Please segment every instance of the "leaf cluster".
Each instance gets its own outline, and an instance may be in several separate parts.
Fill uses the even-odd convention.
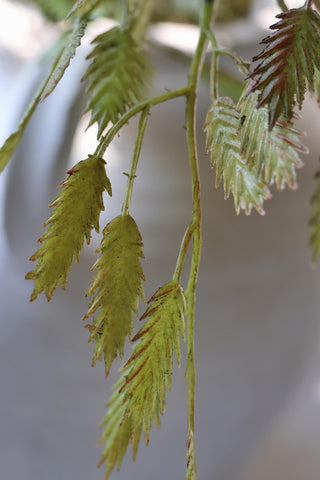
[[[307,153],[307,149],[300,143],[301,132],[283,117],[278,120],[271,132],[268,128],[269,111],[267,107],[257,109],[256,104],[259,92],[252,92],[250,83],[248,82],[236,106],[229,97],[218,97],[213,103],[207,115],[205,126],[207,137],[207,149],[211,155],[211,166],[216,166],[216,186],[218,186],[223,178],[225,195],[227,199],[232,191],[237,214],[242,208],[248,215],[254,207],[260,214],[264,214],[263,201],[271,197],[270,188],[275,182],[278,189],[282,190],[286,184],[291,188],[296,188],[296,168],[303,166],[299,153]]]

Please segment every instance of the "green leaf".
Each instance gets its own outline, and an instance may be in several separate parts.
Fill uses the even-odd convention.
[[[221,97],[214,101],[207,115],[205,125],[205,129],[207,136],[207,149],[211,154],[211,166],[216,166],[216,187],[218,187],[223,177],[224,185],[225,198],[228,198],[231,191],[234,197],[235,207],[238,215],[241,209],[245,210],[246,214],[250,214],[253,207],[261,214],[264,214],[263,205],[264,199],[269,199],[271,195],[267,186],[257,178],[254,168],[247,163],[247,159],[242,154],[240,129],[241,127],[241,118],[232,100],[227,97]]]
[[[87,58],[93,59],[82,80],[86,80],[87,84],[86,91],[89,97],[89,101],[87,111],[91,111],[91,118],[89,126],[97,122],[98,124],[98,139],[102,134],[109,122],[116,123],[121,115],[125,113],[127,109],[131,107],[141,100],[143,96],[149,76],[150,69],[145,56],[141,50],[136,44],[128,31],[124,31],[116,27],[98,36],[94,41],[96,45]]]
[[[311,198],[311,204],[314,208],[311,217],[309,221],[309,225],[311,229],[309,240],[309,244],[312,248],[312,259],[314,262],[319,258],[320,254],[320,169],[315,173],[315,178],[317,181],[317,185],[314,193]]]
[[[76,164],[69,172],[69,177],[62,185],[62,191],[50,206],[55,207],[51,215],[44,225],[49,227],[38,241],[43,244],[30,259],[39,263],[34,270],[26,275],[26,279],[34,279],[34,288],[30,301],[34,301],[41,292],[45,292],[47,299],[51,299],[53,293],[59,282],[64,290],[66,284],[67,276],[74,258],[78,262],[81,249],[85,237],[88,245],[90,241],[92,228],[99,232],[99,220],[100,212],[104,209],[102,195],[106,189],[111,196],[111,187],[110,182],[106,175],[104,165],[104,159],[89,154],[89,158]]]
[[[100,465],[106,461],[106,480],[116,464],[120,468],[123,457],[130,441],[132,443],[133,453],[133,459],[135,460],[142,431],[148,445],[152,421],[160,427],[160,417],[166,409],[166,388],[171,388],[171,378],[173,366],[173,351],[180,363],[180,334],[184,338],[185,327],[184,323],[185,303],[184,294],[178,282],[172,281],[159,289],[149,301],[149,306],[141,319],[147,319],[146,323],[140,330],[133,340],[139,340],[132,355],[122,370],[122,376],[115,386],[115,391],[110,400],[107,413],[103,422],[104,430],[100,443],[105,442]]]
[[[42,101],[50,95],[57,85],[61,79],[66,69],[69,65],[71,59],[75,56],[75,52],[76,48],[80,45],[81,39],[84,35],[87,23],[81,22],[74,26],[74,29],[69,32],[64,40],[64,45],[60,51],[55,61],[51,72],[49,76],[45,87],[40,97],[40,101]]]
[[[133,328],[132,313],[138,314],[138,307],[139,297],[145,302],[142,281],[145,280],[140,260],[143,256],[142,249],[142,239],[136,224],[132,217],[128,215],[121,215],[112,220],[105,228],[103,232],[103,239],[98,250],[101,254],[93,269],[98,269],[86,295],[93,295],[88,311],[84,319],[88,318],[100,308],[98,315],[88,327],[90,331],[89,341],[95,340],[93,364],[104,355],[105,367],[107,375],[118,351],[122,358],[125,341],[127,336],[131,337]]]
[[[245,159],[249,167],[255,170],[257,178],[268,186],[272,186],[275,182],[278,190],[283,190],[286,184],[293,189],[297,187],[296,176],[296,169],[304,166],[298,153],[308,153],[308,149],[299,141],[302,134],[291,122],[286,120],[284,116],[279,117],[271,131],[268,128],[269,111],[267,107],[256,108],[259,92],[250,93],[251,86],[251,82],[248,82],[239,100],[237,107],[240,119],[240,126],[241,152]]]
[[[293,115],[293,109],[296,103],[301,107],[307,87],[313,91],[313,85],[315,68],[320,69],[320,16],[316,11],[310,8],[303,7],[298,9],[291,9],[276,16],[281,20],[269,28],[276,31],[271,35],[263,39],[261,43],[266,45],[263,51],[252,60],[261,62],[249,76],[255,81],[251,91],[259,90],[258,101],[258,107],[268,105],[270,109],[269,116],[269,125],[271,129],[283,111],[289,120]]]

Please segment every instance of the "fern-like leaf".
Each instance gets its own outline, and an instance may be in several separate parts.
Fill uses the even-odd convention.
[[[65,71],[69,65],[71,60],[75,55],[76,48],[80,45],[83,36],[85,32],[86,26],[86,22],[82,22],[76,24],[73,30],[68,33],[64,40],[64,45],[60,51],[56,59],[49,77],[46,85],[43,91],[41,96],[40,101],[42,101],[49,96],[56,87],[59,82],[64,74]]]
[[[270,198],[270,192],[267,186],[261,181],[257,179],[254,169],[247,164],[246,158],[242,155],[240,129],[241,123],[241,119],[238,111],[230,98],[226,97],[216,99],[213,104],[206,117],[205,128],[207,135],[207,150],[211,152],[211,166],[216,166],[216,187],[218,187],[223,177],[224,185],[225,198],[229,197],[231,191],[233,195],[237,214],[239,214],[241,209],[245,210],[246,214],[250,214],[253,207],[261,214],[264,214],[263,205],[264,199]]]
[[[309,225],[311,229],[309,240],[309,244],[312,248],[312,260],[315,262],[320,255],[320,169],[315,173],[315,178],[317,181],[317,185],[314,193],[311,198],[311,203],[314,207],[312,215],[309,221]]]
[[[269,124],[271,129],[283,111],[288,119],[292,118],[295,102],[301,107],[307,86],[313,91],[314,72],[316,68],[320,69],[320,16],[315,10],[305,7],[295,9],[291,9],[276,16],[281,20],[269,28],[276,31],[271,35],[263,39],[261,43],[266,45],[263,51],[252,60],[261,62],[248,77],[254,79],[253,91],[259,90],[258,101],[258,107],[268,105],[270,109],[269,118]]]
[[[139,101],[143,96],[149,75],[150,70],[146,58],[144,54],[131,37],[130,32],[116,27],[98,36],[94,41],[96,46],[87,58],[93,60],[82,79],[87,81],[86,91],[89,96],[88,112],[91,110],[91,118],[89,126],[97,122],[98,124],[98,139],[102,134],[109,122],[116,123],[120,116],[129,108]]]
[[[286,184],[293,189],[297,187],[296,178],[296,168],[301,168],[303,164],[299,156],[300,153],[308,153],[308,149],[299,141],[302,134],[293,124],[282,116],[276,122],[271,132],[268,128],[269,109],[266,107],[256,108],[259,92],[250,93],[251,82],[248,82],[238,103],[237,108],[240,117],[239,128],[241,143],[241,152],[250,168],[254,169],[256,173],[256,177],[264,183],[269,186],[276,184],[278,190],[283,190]]]
[[[145,302],[142,281],[145,280],[140,260],[143,256],[142,249],[142,240],[137,226],[131,215],[120,215],[111,221],[105,228],[103,232],[103,239],[98,250],[102,253],[93,268],[98,270],[89,288],[87,295],[94,294],[84,319],[88,318],[100,308],[98,315],[93,320],[93,324],[88,326],[90,333],[89,341],[95,340],[93,364],[104,355],[106,373],[108,374],[110,368],[119,351],[121,358],[123,354],[124,344],[127,336],[131,337],[133,328],[132,313],[138,314],[138,307],[139,297]]]
[[[30,259],[39,263],[34,270],[26,275],[26,279],[34,279],[34,288],[30,301],[35,300],[40,292],[45,292],[47,299],[51,299],[53,293],[59,282],[64,290],[67,278],[74,257],[77,263],[85,237],[89,245],[92,227],[99,232],[99,220],[100,212],[104,209],[102,195],[105,189],[111,195],[111,186],[105,172],[103,159],[90,154],[88,159],[80,162],[70,170],[68,179],[62,184],[63,190],[49,206],[55,207],[53,212],[44,225],[49,227],[38,241],[43,244]]]
[[[141,433],[144,432],[146,444],[149,442],[151,425],[153,421],[160,427],[160,417],[166,409],[166,388],[171,388],[171,378],[173,366],[173,351],[180,363],[180,334],[184,339],[184,323],[185,301],[182,289],[177,282],[173,281],[160,288],[150,300],[148,308],[142,317],[148,319],[133,340],[140,340],[132,355],[122,370],[122,376],[115,386],[115,391],[108,405],[108,412],[102,424],[105,428],[100,443],[105,442],[100,465],[106,461],[106,479],[116,464],[119,469],[129,442],[132,443],[134,460],[137,454]]]

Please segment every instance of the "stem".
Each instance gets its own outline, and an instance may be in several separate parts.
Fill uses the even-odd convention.
[[[313,0],[307,0],[306,2],[306,6],[309,10],[312,6],[312,4]]]
[[[284,11],[288,11],[289,10],[284,0],[277,0],[277,3],[280,9],[284,12]]]
[[[178,97],[185,96],[189,93],[190,89],[189,85],[175,90],[173,90],[165,93],[140,103],[136,105],[129,110],[121,117],[117,123],[113,125],[106,134],[101,140],[94,154],[102,158],[108,146],[119,131],[130,119],[143,110]]]
[[[147,121],[147,117],[149,113],[149,107],[146,107],[143,111],[140,118],[133,156],[131,166],[130,173],[128,176],[128,181],[125,199],[122,208],[122,215],[128,215],[129,211],[129,207],[133,188],[133,184],[135,177],[138,161],[140,156],[141,148],[144,136]]]
[[[181,257],[185,256],[186,243],[190,240],[192,232],[193,245],[193,249],[190,275],[187,290],[187,309],[188,313],[187,330],[187,343],[188,355],[186,375],[188,386],[188,414],[187,467],[187,480],[196,480],[197,476],[194,446],[194,432],[195,390],[196,376],[194,358],[194,330],[195,308],[196,289],[201,253],[201,217],[200,184],[198,157],[196,143],[196,109],[197,93],[204,60],[208,44],[208,39],[205,31],[210,29],[213,15],[213,10],[214,0],[204,0],[200,26],[201,30],[197,48],[191,64],[188,80],[188,84],[190,90],[187,96],[186,109],[186,118],[187,138],[189,153],[192,182],[193,214],[193,219],[183,241]],[[178,272],[181,269],[178,263]]]

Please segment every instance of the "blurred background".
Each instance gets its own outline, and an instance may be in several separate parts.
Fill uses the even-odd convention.
[[[222,189],[214,190],[214,173],[209,167],[202,130],[205,116],[210,104],[208,85],[205,78],[199,94],[198,128],[203,209],[203,254],[197,295],[196,336],[197,391],[196,400],[196,440],[199,480],[320,480],[320,324],[320,270],[312,266],[308,240],[309,199],[315,187],[313,176],[318,167],[320,114],[315,100],[306,99],[298,127],[308,133],[304,142],[312,152],[304,158],[305,166],[298,173],[299,190],[273,193],[273,198],[266,203],[266,216],[235,216],[232,198],[224,202]],[[23,278],[34,265],[27,260],[35,251],[49,212],[48,204],[57,195],[57,185],[63,181],[70,166],[92,153],[96,146],[96,131],[94,126],[84,133],[89,118],[83,114],[85,101],[80,80],[86,68],[85,58],[92,37],[106,28],[108,20],[97,20],[90,29],[64,77],[52,95],[37,109],[11,162],[0,179],[0,479],[12,480],[103,479],[104,472],[95,468],[101,451],[96,447],[100,433],[98,428],[120,364],[116,361],[106,381],[102,363],[91,369],[92,345],[87,343],[88,333],[82,322],[88,303],[85,293],[92,276],[91,268],[101,238],[96,234],[90,247],[84,247],[78,266],[73,266],[65,293],[58,287],[50,304],[43,297],[29,305],[32,283]],[[138,225],[145,244],[146,297],[150,297],[158,287],[171,279],[182,236],[191,216],[192,209],[184,121],[184,101],[179,99],[153,108],[148,124],[134,189],[131,213]],[[31,97],[50,67],[50,55],[43,56],[64,26],[50,22],[64,16],[68,1],[51,2],[37,1],[43,13],[28,2],[0,0],[0,143],[15,129]],[[167,410],[160,430],[153,428],[149,447],[141,445],[137,461],[133,464],[128,450],[121,471],[111,474],[114,479],[185,479],[186,387],[183,364],[174,374],[172,391],[167,396]],[[155,72],[151,95],[186,84],[190,56],[197,40],[197,30],[194,25],[197,2],[189,0],[165,1],[156,12],[154,26],[149,33],[149,51]],[[259,0],[248,2],[222,2],[217,33],[221,42],[249,58],[259,50],[258,41],[264,37],[278,10],[275,1]],[[112,198],[105,198],[106,209],[101,218],[101,226],[119,214],[127,180],[122,173],[129,170],[137,122],[132,121],[110,147],[105,157],[114,192]],[[222,93],[237,95],[239,83],[229,62],[222,62],[223,78]],[[288,2],[289,6],[300,6],[303,2]]]

